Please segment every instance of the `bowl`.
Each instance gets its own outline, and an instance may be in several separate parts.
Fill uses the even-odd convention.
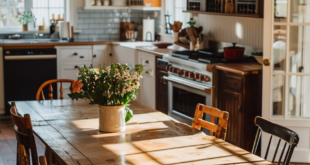
[[[156,46],[159,48],[167,48],[169,46],[173,45],[173,43],[167,42],[154,42],[152,43],[155,47]]]
[[[259,64],[260,63],[262,66],[263,64],[263,56],[259,56],[253,55]]]

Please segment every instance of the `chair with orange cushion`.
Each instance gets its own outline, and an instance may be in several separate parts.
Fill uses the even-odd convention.
[[[215,133],[215,137],[225,140],[226,136],[229,113],[225,111],[222,111],[216,108],[207,106],[201,104],[197,104],[193,121],[192,126],[194,128],[201,130],[201,127],[203,127],[209,130],[210,131],[210,135],[213,136],[213,133]],[[203,120],[203,114],[205,113],[211,115],[212,119],[212,123]],[[218,125],[214,124],[217,117],[218,119]]]
[[[61,83],[71,83],[70,87],[70,91],[72,91],[72,83],[77,80],[65,79],[53,79],[55,80],[50,80],[43,83],[39,88],[36,95],[36,99],[37,101],[44,100],[45,100],[44,94],[43,92],[43,88],[47,86],[50,86],[48,87],[49,95],[49,100],[53,100],[53,91],[52,84],[55,83],[60,83],[60,99],[63,99],[63,84]],[[40,98],[41,95],[41,100]]]

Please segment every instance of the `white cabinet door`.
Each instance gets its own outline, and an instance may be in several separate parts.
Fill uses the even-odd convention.
[[[71,79],[75,80],[77,79],[78,67],[80,65],[70,65],[66,64],[64,65],[60,65],[59,68],[59,74],[60,72],[58,79]],[[68,94],[71,93],[70,88],[71,83],[63,83],[63,87],[64,93],[63,92],[64,99],[69,99],[69,98]],[[60,86],[58,83],[58,91],[59,91],[60,90]],[[58,92],[58,99],[60,97]],[[90,63],[89,63],[85,65],[90,65]]]
[[[112,55],[111,62],[113,63],[128,64],[130,66],[135,66],[136,64],[136,50],[134,49],[127,48],[117,45],[113,45],[112,48]]]
[[[99,68],[100,64],[102,66],[108,66],[110,64],[108,48],[110,46],[106,45],[93,45],[93,54],[92,63],[94,68]]]
[[[142,51],[138,51],[138,63],[143,65],[144,67],[143,78],[141,82],[141,89],[139,93],[139,97],[138,101],[145,105],[146,105],[154,109],[156,108],[156,90],[155,92],[156,84],[156,73],[155,66],[156,59],[154,54],[148,53]]]
[[[4,83],[3,74],[3,56],[2,58],[3,54],[2,55],[3,50],[1,46],[0,48],[0,68],[1,66],[0,73],[0,114],[4,114],[5,105],[4,104],[4,85],[3,81]]]

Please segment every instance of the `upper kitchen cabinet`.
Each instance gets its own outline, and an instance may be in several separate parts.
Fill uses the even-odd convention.
[[[101,1],[89,0],[85,0],[85,5],[84,9],[94,10],[94,9],[98,10],[109,9],[129,9],[133,10],[152,11],[160,11],[161,9],[161,0],[125,0],[111,1],[111,3],[108,1]]]
[[[219,15],[229,16],[242,17],[246,17],[263,18],[264,8],[264,0],[187,0],[187,10],[183,12],[186,12],[198,14]]]

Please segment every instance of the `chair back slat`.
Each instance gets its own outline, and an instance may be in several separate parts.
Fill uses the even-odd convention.
[[[224,140],[225,140],[226,136],[227,129],[227,125],[229,113],[224,111],[222,111],[216,108],[206,106],[201,104],[197,104],[195,112],[195,115],[193,120],[192,127],[196,129],[201,130],[201,127],[203,127],[209,130],[210,131],[210,135],[213,136],[213,132],[215,132],[215,136]],[[219,118],[218,125],[217,125],[213,123],[215,120],[210,122],[206,121],[203,120],[203,114],[205,113],[210,114],[212,118]]]
[[[271,135],[266,152],[265,157],[265,159],[267,159],[271,143],[273,136],[275,136],[279,138],[279,143],[278,141],[277,147],[273,156],[272,162],[274,163],[281,140],[283,140],[285,143],[279,159],[278,164],[280,164],[282,160],[282,157],[285,151],[286,146],[288,143],[288,150],[287,150],[284,158],[283,165],[289,165],[290,160],[295,148],[297,145],[299,141],[299,137],[297,133],[287,128],[267,120],[261,117],[257,116],[255,119],[255,125],[259,127],[258,130],[261,130],[257,132],[256,137],[260,137],[260,136],[261,131],[271,134]],[[255,140],[252,152],[254,154],[256,153],[256,149],[259,141],[256,138]]]
[[[41,94],[42,100],[45,100],[45,97],[42,89]]]
[[[52,84],[49,84],[49,89],[48,87],[49,93],[49,100],[53,100],[53,91]]]
[[[15,102],[13,102],[10,110],[12,121],[14,125],[14,129],[16,136],[17,144],[18,142],[17,149],[17,164],[22,164],[25,162],[29,161],[29,156],[28,152],[29,148],[31,150],[31,154],[32,160],[33,165],[38,165],[38,159],[36,146],[34,138],[32,126],[31,119],[29,114],[25,114],[24,117],[19,116],[17,110]]]
[[[272,162],[273,164],[275,161],[275,160],[278,150],[279,146],[281,142],[281,139],[279,139],[275,152],[273,157]]]
[[[267,160],[268,155],[270,147],[270,146],[272,139],[273,136],[271,134],[270,138],[267,149],[266,150],[265,156],[264,159]]]
[[[256,153],[257,152],[257,148],[260,141],[260,138],[262,133],[261,129],[257,129],[257,132],[255,138],[254,144],[252,150],[251,154],[252,153]]]
[[[60,82],[60,99],[63,99],[63,89],[62,82]]]
[[[62,83],[60,85],[60,99],[61,99],[65,98],[63,96],[63,84],[62,84],[63,82],[70,83],[71,83],[70,86],[70,91],[72,91],[72,84],[74,81],[75,80],[65,79],[53,79],[55,80],[50,80],[43,83],[39,88],[36,95],[36,99],[37,101],[44,100],[45,100],[44,94],[43,92],[43,88],[47,86],[48,86],[48,92],[49,92],[48,96],[50,100],[53,100],[53,92],[54,90],[52,86],[53,83],[58,83],[58,82]],[[40,100],[40,96],[41,94],[41,98]]]
[[[283,155],[285,151],[287,143],[285,143],[280,156],[278,161],[278,165],[280,165],[280,164],[282,160]]]

